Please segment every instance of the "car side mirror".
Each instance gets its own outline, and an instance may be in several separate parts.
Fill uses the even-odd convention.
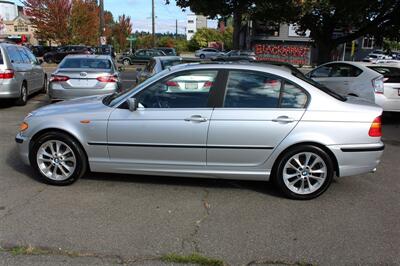
[[[128,98],[127,102],[129,110],[132,112],[136,111],[138,108],[139,104],[137,99],[135,98]]]

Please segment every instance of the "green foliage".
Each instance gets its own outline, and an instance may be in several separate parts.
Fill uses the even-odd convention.
[[[386,51],[400,51],[400,42],[396,41],[393,41],[385,38],[383,41],[383,49]]]
[[[173,254],[169,254],[165,255],[161,258],[163,262],[175,263],[190,264],[194,264],[204,266],[223,266],[224,262],[220,260],[210,258],[202,256],[202,255],[195,253],[188,255],[180,255],[172,253]]]
[[[232,47],[232,35],[233,31],[232,27],[227,27],[224,33],[222,33],[218,30],[214,29],[202,28],[197,31],[189,42],[188,48],[192,51],[202,48],[207,47],[209,42],[223,42],[224,44],[224,48],[227,49],[231,49]]]
[[[137,49],[148,48],[152,48],[152,35],[149,34],[147,35],[138,36],[137,38],[136,45],[135,45]]]

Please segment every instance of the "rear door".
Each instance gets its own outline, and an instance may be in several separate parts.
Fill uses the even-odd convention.
[[[44,72],[37,59],[36,58],[27,48],[23,48],[23,51],[28,57],[32,67],[32,77],[34,80],[35,86],[35,90],[38,90],[42,88],[44,84]]]
[[[262,72],[243,70],[229,70],[224,101],[221,107],[215,108],[210,123],[207,145],[207,166],[254,167],[265,163],[274,150],[296,125],[304,113],[308,97],[304,90],[291,82],[280,77]]]

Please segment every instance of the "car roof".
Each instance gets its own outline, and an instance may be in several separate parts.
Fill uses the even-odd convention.
[[[199,63],[190,63],[177,65],[169,67],[170,71],[175,71],[185,69],[185,70],[206,69],[216,69],[249,70],[265,72],[267,70],[274,74],[279,74],[283,75],[292,74],[292,71],[288,68],[283,66],[279,66],[270,64],[265,64],[246,62],[208,62],[204,63],[203,62]]]
[[[87,54],[75,54],[73,55],[68,55],[64,58],[84,58],[101,59],[110,59],[111,61],[111,56],[109,55],[103,55]]]

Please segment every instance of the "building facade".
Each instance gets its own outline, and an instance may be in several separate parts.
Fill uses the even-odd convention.
[[[24,8],[12,2],[0,0],[0,15],[3,20],[3,26],[0,32],[0,40],[6,41],[10,41],[18,43],[27,43],[33,45],[39,44],[34,35],[34,29],[28,17],[24,15]]]
[[[199,29],[203,28],[207,28],[207,19],[205,16],[193,14],[189,14],[187,15],[186,30],[186,36],[187,40],[190,40],[197,31]]]

